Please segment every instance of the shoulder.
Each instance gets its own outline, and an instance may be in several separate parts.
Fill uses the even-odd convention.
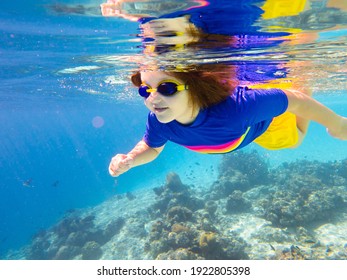
[[[249,86],[237,86],[232,95],[233,96],[250,96],[254,95],[255,96],[270,95],[274,95],[278,94],[281,95],[285,95],[284,91],[282,89],[274,88],[261,88]]]
[[[284,91],[280,89],[275,88],[263,89],[247,87],[237,87],[234,92],[231,96],[231,99],[235,102],[239,104],[244,103],[254,103],[261,102],[265,100],[267,101],[270,100],[276,100],[279,102],[286,101],[287,97]]]
[[[243,112],[248,114],[277,115],[284,112],[287,108],[288,104],[288,99],[286,95],[283,90],[274,88],[268,89],[254,89],[247,87],[238,87],[235,91],[231,97],[232,101],[235,105],[237,112]]]

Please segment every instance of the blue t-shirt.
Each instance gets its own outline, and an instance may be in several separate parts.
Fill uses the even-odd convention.
[[[193,123],[189,125],[184,125],[174,120],[168,123],[163,123],[159,122],[154,113],[150,112],[148,118],[145,135],[143,139],[150,147],[155,148],[163,146],[167,141],[171,141],[194,151],[204,153],[226,153],[243,147],[250,143],[267,129],[273,118],[285,112],[288,105],[288,101],[287,97],[283,91],[279,89],[250,89],[246,87],[237,87],[234,93],[227,98],[227,100],[206,109],[201,110]]]

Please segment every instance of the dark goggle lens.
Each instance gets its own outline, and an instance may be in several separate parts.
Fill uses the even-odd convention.
[[[157,91],[161,94],[165,96],[169,96],[175,94],[177,91],[177,84],[170,82],[166,82],[161,84],[160,84],[157,89]]]

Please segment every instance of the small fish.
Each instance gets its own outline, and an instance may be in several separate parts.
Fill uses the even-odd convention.
[[[273,251],[276,251],[275,247],[271,244],[269,244],[269,245]]]
[[[327,245],[326,247],[326,251],[324,252],[328,253],[332,252],[332,249]]]
[[[59,180],[56,180],[52,185],[52,187],[58,187],[59,183],[60,183]]]
[[[312,239],[305,239],[304,242],[307,243],[314,243],[312,244],[316,243],[316,241]]]
[[[321,244],[319,240],[318,242],[317,242],[311,246],[309,247],[312,248],[317,248],[321,246]]]
[[[30,188],[34,187],[32,184],[32,179],[30,179],[32,178],[28,179],[22,182],[22,185],[25,187]]]

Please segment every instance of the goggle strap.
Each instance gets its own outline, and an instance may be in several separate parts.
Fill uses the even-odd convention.
[[[153,88],[148,88],[147,90],[146,88],[146,92],[151,93],[156,92],[157,89],[156,88],[152,89]]]
[[[177,85],[177,90],[180,91],[187,90],[188,89],[188,85]]]

